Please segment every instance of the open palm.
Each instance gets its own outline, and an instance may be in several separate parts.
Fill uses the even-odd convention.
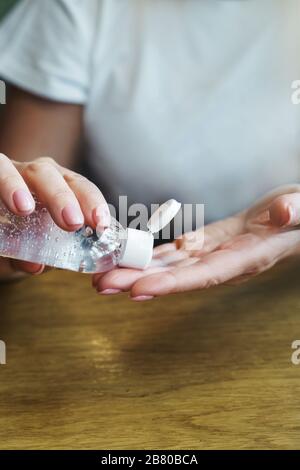
[[[268,269],[281,259],[300,252],[300,231],[296,229],[300,221],[300,185],[292,185],[279,188],[268,194],[251,208],[226,219],[204,226],[204,243],[200,241],[203,237],[197,237],[197,232],[192,232],[173,242],[157,247],[154,251],[154,256],[150,267],[143,271],[133,269],[119,268],[104,274],[96,274],[93,278],[93,285],[100,293],[109,294],[125,291],[130,291],[131,297],[136,300],[146,300],[154,297],[173,293],[206,288],[228,282],[234,283],[241,282]]]

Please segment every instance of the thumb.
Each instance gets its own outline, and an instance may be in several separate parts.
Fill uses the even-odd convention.
[[[300,224],[300,193],[291,193],[279,196],[273,201],[269,207],[270,220],[273,225],[277,227],[291,227]]]

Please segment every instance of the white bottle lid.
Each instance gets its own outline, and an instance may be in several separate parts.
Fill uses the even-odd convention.
[[[148,230],[153,234],[157,233],[162,230],[166,226],[167,226],[176,215],[179,211],[182,205],[174,199],[170,199],[159,207],[153,214],[150,218],[147,224]]]
[[[129,267],[137,269],[145,269],[150,263],[152,259],[154,239],[153,235],[161,230],[171,222],[181,208],[181,204],[175,200],[171,199],[165,203],[156,210],[148,221],[147,226],[149,231],[147,232],[135,229],[127,228],[125,245],[119,263],[119,267]]]

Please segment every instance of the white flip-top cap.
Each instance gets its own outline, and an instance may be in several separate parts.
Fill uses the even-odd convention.
[[[145,269],[150,263],[152,259],[154,239],[153,234],[158,232],[164,228],[176,215],[182,205],[173,199],[168,201],[158,208],[151,217],[148,222],[147,225],[149,231],[147,232],[135,229],[128,228],[126,240],[119,264],[120,267],[129,267],[137,269]]]
[[[181,204],[174,199],[170,199],[159,207],[153,214],[150,218],[147,224],[147,227],[150,232],[154,234],[157,233],[170,223],[173,218],[174,218],[181,208]]]

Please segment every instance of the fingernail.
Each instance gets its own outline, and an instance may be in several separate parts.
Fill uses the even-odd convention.
[[[44,264],[43,266],[42,264],[37,271],[32,272],[32,275],[38,275],[42,274],[45,268]]]
[[[123,292],[119,289],[106,289],[102,291],[98,291],[99,294],[109,295],[112,294],[117,294],[121,292]]]
[[[130,296],[131,300],[136,301],[145,301],[150,300],[154,298],[154,296],[146,295],[139,295],[141,296],[131,297]]]
[[[111,219],[110,213],[107,206],[104,204],[94,210],[94,220],[96,224],[104,228],[108,227],[110,225]]]
[[[67,204],[62,211],[62,215],[64,220],[66,224],[70,226],[83,225],[84,221],[84,220],[83,216],[81,212],[76,206],[72,204]]]
[[[35,206],[33,198],[29,192],[25,190],[21,189],[19,189],[14,192],[13,196],[13,200],[16,207],[18,211],[23,212],[28,212],[33,210]]]

